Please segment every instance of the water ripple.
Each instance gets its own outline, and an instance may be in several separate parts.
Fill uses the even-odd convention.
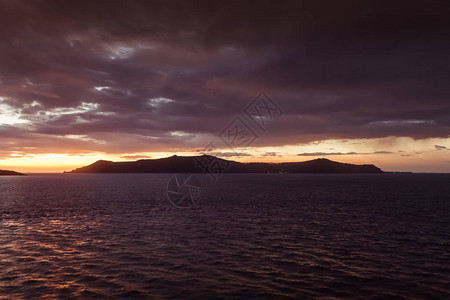
[[[279,175],[245,174],[227,175],[217,184],[208,186],[207,195],[197,206],[184,210],[173,208],[164,196],[164,188],[171,174],[79,175],[34,175],[21,178],[0,178],[0,298],[216,298],[220,299],[265,298],[450,298],[450,223],[448,175]]]

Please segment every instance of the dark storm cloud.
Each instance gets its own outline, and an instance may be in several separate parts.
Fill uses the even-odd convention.
[[[85,135],[105,142],[91,146],[87,140],[71,146],[81,149],[139,151],[172,148],[202,147],[202,143],[218,133],[261,90],[267,91],[286,111],[254,145],[279,145],[333,138],[364,138],[394,136],[409,136],[415,138],[448,137],[450,130],[450,91],[447,86],[450,79],[448,31],[449,25],[444,1],[225,1],[0,1],[0,101],[30,122],[17,130],[0,124],[2,137],[22,139],[29,145],[44,137],[56,147],[65,147],[54,141],[65,135]],[[183,138],[173,132],[185,132]]]

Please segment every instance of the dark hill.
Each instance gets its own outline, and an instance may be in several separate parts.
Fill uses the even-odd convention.
[[[219,165],[225,169],[221,172],[228,173],[277,173],[281,172],[296,173],[383,173],[382,170],[373,165],[356,165],[336,162],[326,159],[318,159],[302,162],[274,163],[242,163],[223,159],[207,155],[182,157],[184,156],[175,156],[159,159],[149,159],[130,162],[116,162],[100,160],[90,165],[73,170],[69,173],[201,173],[205,172],[205,166],[212,168]],[[204,167],[199,166],[200,162]]]
[[[19,173],[14,171],[4,170],[0,170],[0,176],[25,176],[25,174]]]

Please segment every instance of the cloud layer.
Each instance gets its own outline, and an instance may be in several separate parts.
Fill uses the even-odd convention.
[[[444,1],[279,1],[223,1],[42,1],[0,1],[0,156],[51,153],[102,151],[112,153],[127,153],[195,149],[204,146],[220,132],[263,89],[283,108],[284,116],[271,123],[264,134],[249,121],[250,125],[260,137],[253,146],[276,146],[330,139],[351,139],[396,136],[419,138],[448,138],[450,131],[450,67],[449,24]]]

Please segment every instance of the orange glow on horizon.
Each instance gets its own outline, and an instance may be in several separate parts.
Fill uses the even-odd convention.
[[[328,140],[306,144],[271,147],[251,147],[239,150],[241,156],[232,156],[233,152],[228,149],[221,149],[211,154],[225,159],[243,162],[297,162],[310,160],[318,158],[325,158],[340,162],[356,164],[373,164],[385,171],[441,172],[446,173],[450,172],[450,139],[437,139],[415,140],[408,138],[384,138],[380,139],[354,140]],[[25,173],[60,173],[91,164],[99,160],[124,161],[132,161],[140,159],[154,159],[168,157],[173,155],[186,156],[198,155],[201,153],[190,151],[171,152],[122,153],[109,153],[99,152],[74,154],[58,153],[35,154],[15,157],[11,157],[0,159],[0,169],[7,170],[12,170]]]

